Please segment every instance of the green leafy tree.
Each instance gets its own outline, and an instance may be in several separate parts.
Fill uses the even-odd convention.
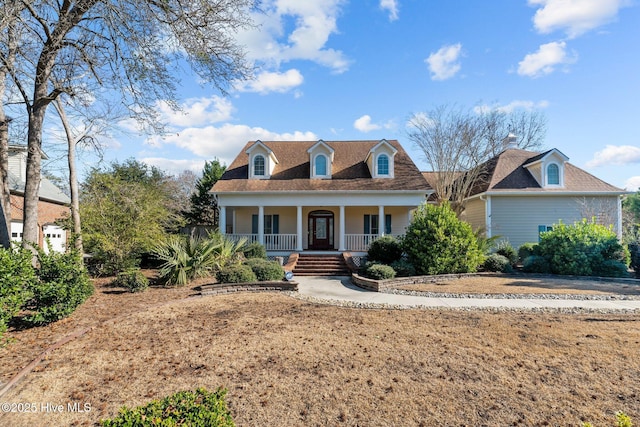
[[[85,247],[104,268],[98,273],[110,274],[137,265],[142,254],[150,252],[158,241],[164,237],[167,229],[172,229],[181,218],[169,209],[170,197],[164,186],[165,178],[162,172],[155,168],[133,160],[129,160],[123,164],[113,163],[109,169],[93,169],[82,186],[80,207],[83,224]]]
[[[210,191],[213,186],[221,177],[226,170],[226,166],[221,164],[217,158],[213,160],[205,162],[202,175],[196,185],[196,190],[192,195],[190,200],[191,204],[190,211],[185,214],[190,223],[197,225],[210,225],[217,226],[219,222],[218,213],[217,201]]]
[[[410,262],[414,265],[417,274],[426,274],[430,275],[439,274],[474,272],[483,261],[484,257],[471,227],[468,223],[459,220],[447,202],[438,205],[422,204],[416,212],[406,232],[403,242],[404,250]]]

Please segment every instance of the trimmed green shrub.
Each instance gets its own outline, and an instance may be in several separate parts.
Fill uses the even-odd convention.
[[[266,259],[267,257],[266,247],[258,242],[254,242],[244,245],[242,250],[244,257],[248,259],[253,258],[259,258]]]
[[[160,400],[155,400],[146,405],[130,409],[126,407],[121,408],[117,417],[100,421],[103,427],[148,427],[155,426],[166,427],[175,426],[206,427],[235,427],[234,423],[225,401],[226,390],[221,388],[214,392],[210,392],[203,388],[199,388],[195,391],[182,391]]]
[[[485,271],[511,273],[513,270],[509,259],[503,255],[495,253],[488,256],[485,260],[483,264],[483,268]]]
[[[26,306],[33,313],[24,319],[32,325],[44,325],[58,320],[68,316],[95,291],[89,279],[81,258],[76,251],[64,253],[50,251],[49,255],[39,248],[37,255],[39,267],[36,271],[38,279],[31,290],[33,295]]]
[[[478,241],[469,224],[458,219],[448,203],[444,203],[438,206],[424,203],[416,212],[409,226],[403,239],[403,248],[409,261],[416,269],[417,274],[424,274],[431,275],[438,274],[474,272],[483,261],[484,256],[478,245]]]
[[[124,288],[128,290],[133,293],[143,291],[147,289],[149,285],[149,281],[142,273],[139,269],[129,269],[122,272],[118,273],[115,280],[111,283],[115,286]]]
[[[365,273],[366,277],[376,280],[380,280],[391,279],[395,277],[396,273],[392,267],[383,264],[371,263],[366,269]]]
[[[24,249],[6,249],[0,248],[0,338],[6,330],[9,322],[20,310],[29,298],[31,294],[31,290],[34,286],[36,279],[35,271],[32,265],[32,253]]]
[[[548,259],[553,274],[588,276],[605,276],[613,274],[623,274],[617,268],[613,268],[607,261],[618,261],[626,266],[629,266],[629,253],[626,247],[621,245],[611,227],[606,227],[585,219],[570,226],[560,223],[554,225],[552,230],[541,234],[541,240],[539,244],[540,254]],[[626,269],[623,276],[627,276]]]
[[[530,256],[535,255],[539,255],[539,248],[537,243],[533,243],[529,242],[530,243],[525,243],[520,246],[518,250],[518,258],[520,262],[524,262],[525,259]]]
[[[524,259],[523,264],[523,271],[529,273],[547,274],[551,273],[551,269],[550,265],[548,261],[545,257],[537,255],[532,255]]]
[[[640,278],[640,242],[636,241],[636,242],[629,243],[628,248],[630,255],[630,265],[633,269],[637,278]]]
[[[245,264],[240,264],[236,265],[230,265],[222,268],[216,273],[216,278],[219,283],[239,283],[256,282],[257,278],[255,274],[250,266]]]
[[[391,263],[390,266],[395,270],[398,277],[408,277],[416,275],[416,271],[414,266],[405,259],[401,259]]]
[[[503,240],[498,243],[495,253],[504,256],[508,260],[511,265],[515,265],[518,261],[518,254],[515,248],[507,241]]]
[[[284,270],[278,262],[259,258],[253,258],[245,261],[244,263],[250,267],[254,273],[258,281],[276,281],[284,279]]]
[[[402,256],[403,250],[401,245],[393,236],[385,235],[375,240],[370,244],[367,255],[368,255],[368,260],[377,262],[388,265],[399,260]]]

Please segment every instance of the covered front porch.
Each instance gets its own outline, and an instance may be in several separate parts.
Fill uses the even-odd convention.
[[[270,254],[309,251],[333,251],[366,252],[371,242],[384,235],[402,236],[411,220],[412,213],[416,206],[387,206],[383,205],[355,206],[339,205],[335,206],[298,205],[294,206],[220,206],[220,230],[233,239],[238,240],[244,238],[251,242],[258,242],[264,245]]]

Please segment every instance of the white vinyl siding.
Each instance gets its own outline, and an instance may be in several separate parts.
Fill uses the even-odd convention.
[[[578,197],[564,196],[548,197],[544,196],[538,197],[515,196],[511,197],[497,196],[491,196],[491,219],[493,236],[504,236],[516,248],[527,242],[538,242],[539,225],[552,225],[558,223],[560,219],[566,224],[571,224],[582,219],[581,208]],[[605,205],[610,203],[612,211],[617,208],[617,197],[599,197],[598,202]]]

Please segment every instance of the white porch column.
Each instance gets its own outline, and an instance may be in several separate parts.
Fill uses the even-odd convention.
[[[385,206],[381,205],[378,208],[378,220],[379,234],[380,236],[384,236],[385,232],[385,226],[386,224],[384,211],[384,207]]]
[[[226,206],[220,206],[219,211],[219,231],[222,235],[226,234]]]
[[[339,251],[344,251],[346,250],[345,243],[345,222],[346,224],[345,215],[345,208],[344,204],[339,206],[340,210],[339,213],[340,217],[339,222]]]
[[[301,252],[303,249],[303,240],[302,236],[303,224],[302,210],[302,206],[297,206],[297,214],[296,241],[296,251]]]
[[[258,240],[263,246],[264,244],[264,206],[259,206],[258,209],[259,209],[258,216]]]
[[[616,223],[617,233],[618,239],[621,240],[622,238],[622,230],[623,226],[622,215],[622,200],[623,196],[618,196],[617,201],[617,225]]]

